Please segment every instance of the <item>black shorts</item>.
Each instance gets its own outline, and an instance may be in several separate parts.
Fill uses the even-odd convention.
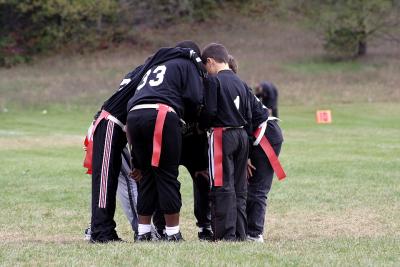
[[[138,198],[137,209],[139,215],[148,216],[152,215],[158,206],[163,214],[168,214],[179,213],[181,206],[180,183],[177,179],[179,172],[179,165],[181,153],[182,139],[180,121],[179,117],[174,112],[168,112],[165,121],[163,131],[162,148],[159,167],[155,167],[151,166],[151,161],[153,149],[153,137],[157,112],[155,109],[143,109],[129,112],[127,120],[127,133],[132,144],[132,153],[133,165],[142,171],[143,178],[138,184]]]

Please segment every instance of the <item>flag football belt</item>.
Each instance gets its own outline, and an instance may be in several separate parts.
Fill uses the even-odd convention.
[[[154,167],[158,167],[159,165],[162,147],[163,131],[163,129],[167,113],[170,112],[176,113],[174,109],[171,107],[167,105],[163,104],[140,104],[135,106],[129,111],[131,111],[143,109],[155,109],[158,111],[156,119],[154,132],[153,137],[153,148],[151,165]]]
[[[223,186],[223,140],[222,142],[223,131],[231,129],[243,129],[243,125],[239,127],[216,127],[212,128],[213,147],[214,171],[214,186],[217,187]]]
[[[252,144],[255,146],[260,145],[260,146],[266,155],[271,165],[279,180],[283,180],[286,176],[286,175],[280,162],[276,154],[268,140],[265,135],[265,133],[268,121],[275,120],[279,120],[278,118],[274,117],[269,117],[265,122],[261,124],[258,128],[253,134],[256,139],[256,141]]]
[[[88,130],[87,136],[86,137],[84,141],[84,148],[86,151],[86,153],[83,165],[87,170],[86,174],[91,174],[92,172],[92,167],[93,147],[93,136],[97,127],[100,122],[100,121],[104,119],[109,120],[120,126],[123,131],[125,132],[125,125],[115,117],[113,116],[108,112],[104,110],[102,110],[98,118],[91,125]]]

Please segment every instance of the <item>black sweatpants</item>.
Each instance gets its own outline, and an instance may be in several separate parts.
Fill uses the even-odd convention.
[[[157,110],[153,109],[142,109],[129,112],[127,122],[127,133],[132,144],[132,157],[134,166],[142,171],[143,178],[138,184],[138,197],[137,210],[139,215],[146,216],[151,216],[158,207],[163,214],[174,214],[180,211],[181,205],[180,184],[177,178],[179,173],[179,165],[182,141],[180,121],[178,116],[173,112],[168,112],[164,124],[163,131],[162,146],[159,167],[152,167],[151,162],[153,147],[153,138],[155,125],[157,114]]]
[[[271,188],[274,172],[270,163],[265,153],[259,145],[252,148],[250,154],[250,158],[252,163],[256,168],[252,176],[249,180],[248,186],[247,209],[246,208],[248,224],[248,235],[255,237],[263,234],[267,203],[268,194]],[[276,154],[279,155],[281,149],[282,143],[275,144],[271,144]]]
[[[214,234],[214,238],[217,240],[242,241],[246,239],[247,226],[246,211],[247,185],[247,176],[246,172],[249,146],[248,136],[244,129],[225,129],[222,137],[223,155],[223,186],[219,187],[213,186],[210,193],[211,204],[212,226]],[[210,146],[210,152],[213,145],[211,141]]]
[[[93,137],[93,148],[92,171],[92,198],[91,237],[93,241],[105,241],[114,239],[118,237],[115,229],[116,225],[114,219],[116,200],[116,194],[118,183],[118,178],[121,167],[121,153],[126,144],[126,136],[120,126],[109,120],[104,119],[98,124]]]

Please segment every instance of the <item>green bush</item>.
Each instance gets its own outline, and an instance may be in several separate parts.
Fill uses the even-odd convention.
[[[322,1],[318,0],[304,0],[299,2],[289,1],[283,1],[288,8],[297,13],[305,16],[308,25],[318,33],[324,39],[324,47],[327,53],[336,58],[352,58],[365,55],[367,52],[367,45],[371,39],[390,40],[398,40],[390,34],[400,26],[400,0],[326,0]]]
[[[0,64],[5,65],[11,65],[19,62],[28,60],[31,55],[53,49],[58,49],[62,47],[66,44],[75,44],[81,47],[99,45],[103,39],[112,38],[112,33],[109,29],[115,19],[115,13],[117,5],[116,0],[39,0],[35,1],[29,0],[0,0],[0,30],[2,34],[0,38]]]
[[[106,47],[111,42],[118,42],[129,41],[135,43],[140,43],[135,32],[138,25],[144,25],[148,27],[164,27],[171,24],[184,22],[186,23],[204,21],[215,16],[217,9],[239,11],[248,15],[246,12],[259,15],[272,3],[279,0],[270,0],[266,1],[258,0],[151,0],[145,1],[141,0],[0,0],[0,66],[10,66],[22,62],[29,61],[32,55],[49,51],[57,51],[67,46],[72,47],[79,51],[93,48]]]

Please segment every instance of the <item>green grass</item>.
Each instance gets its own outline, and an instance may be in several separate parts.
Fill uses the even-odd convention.
[[[335,73],[340,72],[344,73],[349,72],[358,72],[363,70],[367,68],[363,63],[356,61],[331,61],[324,59],[319,59],[317,60],[311,60],[295,62],[284,64],[283,67],[285,69],[294,72],[299,72],[303,74],[314,74]]]
[[[9,266],[21,265],[128,266],[148,265],[163,266],[229,266],[234,265],[255,266],[329,265],[338,266],[398,266],[400,259],[400,106],[396,103],[368,104],[335,105],[323,107],[333,109],[333,125],[315,125],[315,107],[296,107],[282,106],[281,111],[285,140],[281,156],[288,178],[282,182],[275,181],[271,192],[265,244],[241,243],[201,243],[196,240],[196,230],[192,207],[193,203],[191,181],[185,170],[181,170],[182,193],[183,199],[182,222],[183,233],[187,241],[182,244],[134,244],[130,226],[118,206],[116,215],[117,229],[122,238],[130,242],[123,244],[91,245],[83,242],[83,230],[89,221],[90,180],[81,166],[83,155],[81,141],[94,109],[65,108],[61,106],[48,108],[45,115],[42,110],[12,111],[0,114],[0,265]]]

